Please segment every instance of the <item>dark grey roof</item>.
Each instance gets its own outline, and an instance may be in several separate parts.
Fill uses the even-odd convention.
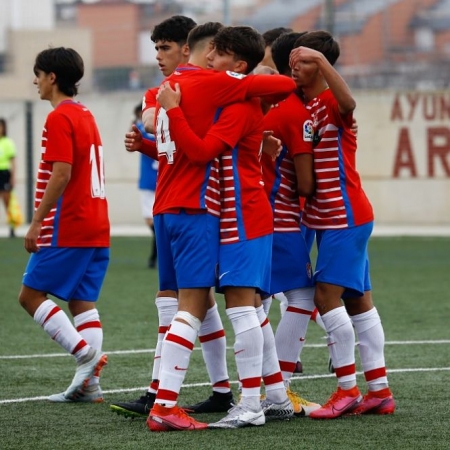
[[[401,1],[399,0],[350,0],[339,7],[335,8],[334,15],[334,25],[333,34],[340,35],[340,36],[360,33],[369,19],[374,15],[379,13],[386,9],[391,5]],[[326,28],[322,17],[316,25],[316,29],[321,29]]]
[[[411,21],[410,25],[415,28],[422,27],[426,27],[431,29],[434,31],[443,31],[450,30],[450,0],[440,0],[438,3],[424,11],[419,12]]]
[[[261,32],[267,31],[269,29],[277,27],[286,27],[297,17],[308,12],[312,8],[323,4],[323,0],[275,0],[259,8],[256,13],[241,20],[241,24],[246,24],[252,26]]]

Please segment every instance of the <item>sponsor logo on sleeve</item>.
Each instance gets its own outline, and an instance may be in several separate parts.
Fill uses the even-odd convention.
[[[231,71],[226,71],[226,74],[233,78],[242,79],[246,77],[246,76],[247,75],[238,73]]]
[[[314,133],[313,123],[312,120],[306,120],[303,125],[303,140],[306,142],[311,142],[313,141]]]

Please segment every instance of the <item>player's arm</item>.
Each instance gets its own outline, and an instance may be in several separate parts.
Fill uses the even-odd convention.
[[[131,131],[126,133],[124,141],[126,150],[129,152],[133,152],[137,151],[155,160],[158,160],[158,154],[156,145],[154,141],[150,139],[144,138],[141,132],[137,126],[133,123]]]
[[[150,107],[143,112],[142,117],[142,121],[144,125],[145,129],[146,132],[154,134],[154,127],[155,111],[156,107]]]
[[[259,75],[248,75],[249,83],[246,98],[261,97],[263,101],[269,104],[275,104],[285,99],[297,88],[292,78],[282,75],[273,74],[271,75],[265,75],[261,74]]]
[[[356,107],[356,103],[347,84],[336,70],[328,61],[322,53],[306,47],[299,47],[292,50],[290,57],[290,64],[292,68],[298,61],[311,62],[315,63],[325,79],[337,102],[340,114],[345,115],[353,112]]]
[[[146,133],[154,134],[154,124],[156,101],[156,95],[158,91],[158,87],[154,87],[147,90],[144,95],[142,105],[142,121],[144,125]]]
[[[26,250],[30,253],[37,252],[39,249],[37,245],[37,239],[40,233],[43,221],[48,214],[55,206],[58,200],[61,196],[70,180],[72,167],[71,164],[64,162],[54,162],[51,176],[48,183],[41,201],[33,216],[29,229],[25,237],[25,241],[24,245]]]
[[[219,127],[221,129],[225,126],[222,117],[219,119],[220,125],[216,124],[211,127],[204,138],[200,138],[191,128],[185,117],[183,112],[179,106],[181,95],[180,89],[178,83],[173,90],[169,83],[164,83],[160,88],[157,99],[161,106],[166,110],[169,120],[169,128],[171,139],[175,142],[177,147],[183,148],[184,152],[193,163],[203,165],[211,161],[223,152],[229,148],[229,144],[217,136],[221,133],[216,131]]]
[[[297,181],[297,185],[299,196],[307,198],[313,194],[315,189],[315,183],[313,171],[313,157],[312,153],[301,153],[294,156],[294,163]]]

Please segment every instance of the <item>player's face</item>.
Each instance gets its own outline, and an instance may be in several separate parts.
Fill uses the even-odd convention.
[[[50,100],[51,98],[53,81],[54,79],[54,74],[52,73],[48,74],[38,69],[32,84],[37,86],[39,95],[41,99],[46,100]]]
[[[213,48],[208,54],[207,57],[208,64],[207,65],[208,68],[220,71],[232,71],[236,72],[241,73],[240,66],[241,61],[236,60],[234,55],[235,54],[216,50],[218,49]]]
[[[180,46],[178,43],[171,41],[157,41],[155,45],[156,52],[156,59],[158,63],[160,69],[164,76],[168,76],[173,73],[176,68],[179,64],[187,62],[187,59],[189,55],[187,45]]]
[[[319,70],[316,63],[313,62],[300,60],[292,69],[292,77],[295,82],[299,88],[303,88],[308,87],[314,84],[319,74]]]

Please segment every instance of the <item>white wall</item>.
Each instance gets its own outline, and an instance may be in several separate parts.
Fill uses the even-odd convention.
[[[422,92],[399,93],[391,92],[356,92],[357,108],[355,115],[359,125],[357,161],[364,187],[374,206],[377,223],[385,225],[450,225],[450,93]],[[125,152],[123,143],[124,135],[130,124],[134,107],[141,99],[140,93],[130,94],[117,94],[80,96],[79,100],[91,109],[96,117],[103,141],[105,152],[107,187],[112,224],[142,224],[137,186],[139,155]],[[18,191],[24,205],[24,156],[25,136],[24,107],[21,102],[0,102],[0,115],[9,119],[9,134],[16,141],[18,148],[19,184]],[[51,107],[47,102],[35,101],[34,130],[35,165],[39,156],[40,136],[45,117]],[[0,223],[5,220],[0,209]]]

